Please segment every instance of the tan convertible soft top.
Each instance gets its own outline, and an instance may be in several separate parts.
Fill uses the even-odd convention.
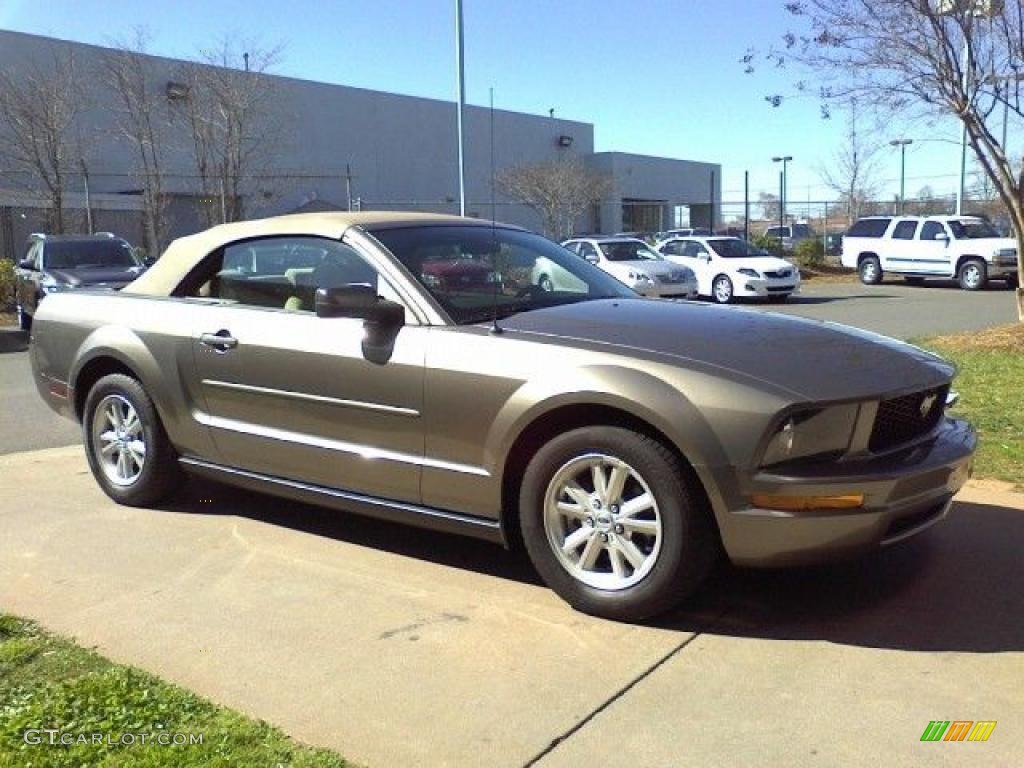
[[[295,214],[218,225],[201,232],[174,240],[155,264],[137,279],[124,288],[125,292],[153,295],[169,295],[191,269],[208,254],[231,242],[258,237],[280,235],[304,235],[340,239],[350,227],[374,227],[437,223],[490,224],[482,221],[441,214],[383,211],[366,212],[326,212]]]

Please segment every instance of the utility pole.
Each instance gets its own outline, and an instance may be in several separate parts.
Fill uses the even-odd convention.
[[[904,215],[905,207],[905,157],[906,147],[914,142],[912,139],[894,139],[889,142],[891,146],[896,146],[900,147],[901,161],[900,184],[900,200],[899,211],[900,215]]]
[[[744,171],[744,240],[749,241],[750,234],[749,231],[749,171]]]
[[[777,156],[772,158],[773,162],[781,162],[782,166],[780,190],[780,226],[785,226],[787,183],[787,163],[793,160],[793,156]]]
[[[708,229],[714,234],[715,222],[715,187],[716,173],[713,169],[710,174],[709,195],[709,225]]]
[[[84,158],[80,159],[83,178],[87,227],[88,234],[93,234],[94,230],[91,206],[91,201],[88,170]]]
[[[346,163],[346,186],[347,208],[348,212],[353,210],[352,188],[351,184],[352,178],[350,163]]]
[[[463,7],[462,0],[455,0],[457,92],[458,101],[457,110],[458,169],[459,195],[459,216],[466,216],[466,207],[463,123],[464,119],[465,97],[464,48],[463,23]]]

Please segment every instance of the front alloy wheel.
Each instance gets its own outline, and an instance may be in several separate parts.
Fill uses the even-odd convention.
[[[549,545],[562,567],[577,580],[599,589],[621,590],[638,583],[651,571],[660,551],[662,528],[660,511],[650,488],[634,467],[613,456],[595,453],[574,458],[558,470],[549,483],[544,502],[544,523]]]
[[[668,610],[699,587],[721,550],[712,515],[696,477],[675,451],[652,437],[619,427],[587,426],[562,433],[541,447],[527,465],[519,492],[519,520],[523,541],[532,561],[545,583],[577,610],[611,619],[638,621]]]
[[[733,284],[729,277],[723,275],[716,277],[713,283],[712,290],[713,296],[716,301],[721,304],[727,304],[733,299]]]
[[[985,264],[978,260],[971,260],[964,263],[961,267],[958,274],[958,280],[961,288],[970,291],[976,291],[983,288],[987,280],[987,274]]]

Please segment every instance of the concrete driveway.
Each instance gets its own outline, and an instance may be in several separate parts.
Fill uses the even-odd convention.
[[[80,449],[74,447],[0,456],[0,606],[70,635],[120,661],[136,664],[218,701],[279,725],[300,740],[330,747],[371,766],[653,766],[878,764],[888,766],[1017,764],[1024,744],[1024,598],[1020,552],[1024,550],[1024,498],[973,484],[961,494],[949,520],[909,543],[844,566],[784,572],[742,571],[724,567],[697,602],[651,626],[620,625],[576,614],[541,586],[523,559],[491,545],[409,529],[196,482],[163,510],[116,507],[93,484]],[[986,743],[920,743],[929,720],[996,720],[998,726]]]

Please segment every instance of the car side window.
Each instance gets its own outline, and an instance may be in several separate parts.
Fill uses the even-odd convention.
[[[585,241],[580,243],[579,254],[582,258],[592,262],[597,262],[600,258],[596,249],[591,243]]]
[[[677,241],[671,241],[667,243],[662,247],[661,252],[666,255],[681,256],[687,255],[684,253],[685,247],[682,241],[675,240]]]
[[[288,236],[248,240],[230,244],[211,256],[204,265],[205,271],[193,282],[194,288],[187,295],[206,298],[218,298],[244,305],[307,312],[315,311],[315,293],[317,288],[335,288],[350,285],[369,285],[387,298],[397,301],[397,296],[391,287],[359,253],[345,243],[317,237]]]
[[[912,240],[917,229],[917,222],[915,221],[909,220],[900,222],[893,228],[892,239],[908,240]]]
[[[935,240],[937,235],[945,234],[945,229],[941,222],[929,221],[924,223],[919,236],[919,240]]]
[[[684,246],[682,255],[687,257],[696,258],[700,257],[702,255],[707,253],[706,249],[699,243],[694,241],[687,241]]]

